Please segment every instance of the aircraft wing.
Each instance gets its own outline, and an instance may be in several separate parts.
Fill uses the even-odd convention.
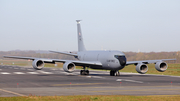
[[[31,60],[35,61],[33,60],[40,60],[45,62],[43,63],[51,63],[60,62],[64,63],[68,61],[68,62],[72,62],[73,63],[77,66],[102,66],[102,64],[100,62],[96,61],[83,61],[69,60],[55,59],[40,58],[31,57],[27,57],[13,56],[4,56],[4,58],[9,58],[20,59]]]
[[[149,60],[135,61],[127,61],[126,65],[131,65],[132,64],[137,65],[139,63],[147,64],[161,62],[162,61],[166,61],[177,60],[175,59],[161,59],[159,60]]]
[[[51,59],[41,58],[28,57],[15,56],[4,56],[4,58],[10,58],[19,59],[32,60],[37,60],[35,59],[41,60],[45,62],[52,62],[53,64],[53,61]]]
[[[34,60],[37,58],[30,57],[26,57],[14,56],[2,56],[5,58],[10,58],[21,59]]]

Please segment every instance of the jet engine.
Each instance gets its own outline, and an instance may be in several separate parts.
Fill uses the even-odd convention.
[[[145,64],[138,64],[137,63],[136,70],[138,73],[145,74],[148,70],[148,66]]]
[[[44,66],[44,61],[36,59],[36,61],[35,59],[32,63],[33,68],[37,70],[41,70]]]
[[[70,62],[65,62],[63,66],[64,71],[66,72],[70,72],[70,73],[74,71],[75,69],[76,68],[74,63]]]
[[[168,66],[167,63],[163,62],[157,62],[155,65],[156,70],[160,71],[161,72],[167,71],[166,70]]]

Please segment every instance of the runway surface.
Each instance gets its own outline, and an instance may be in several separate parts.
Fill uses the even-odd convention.
[[[8,66],[6,66],[0,65],[0,97],[15,96],[22,96],[35,95],[39,96],[70,95],[179,95],[180,93],[180,77],[176,76],[151,75],[145,75],[134,73],[121,73],[121,76],[109,76],[109,72],[105,71],[98,71],[90,70],[90,75],[86,76],[83,76],[79,75],[80,70],[75,70],[75,72],[71,73],[70,74],[63,71],[62,68],[44,68],[41,70],[35,70],[31,67]]]

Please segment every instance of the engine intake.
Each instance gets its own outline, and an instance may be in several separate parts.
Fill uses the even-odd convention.
[[[70,62],[65,62],[63,66],[64,71],[66,72],[70,72],[70,73],[74,71],[75,69],[76,68],[74,63]]]
[[[136,67],[136,71],[139,73],[144,74],[148,71],[148,66],[145,64],[138,64]]]
[[[155,65],[156,70],[157,70],[161,72],[163,72],[167,70],[168,66],[166,62],[157,62]]]
[[[38,60],[34,60],[32,63],[33,68],[37,70],[41,70],[44,66],[44,61],[40,60],[36,59]]]

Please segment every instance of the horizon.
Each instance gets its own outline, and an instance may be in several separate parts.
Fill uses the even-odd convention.
[[[168,52],[178,52],[179,54],[180,51],[156,51],[158,52],[154,51],[151,51],[147,52],[139,51],[135,52],[137,51],[120,51],[122,52],[127,52],[140,53],[155,53]],[[42,52],[40,51],[44,52],[53,53],[53,52],[48,51],[50,50],[21,50],[17,49],[15,50],[1,51],[0,52],[4,52],[17,51],[24,51],[22,52],[33,51],[38,52],[38,51]],[[78,52],[78,50],[76,51],[61,51],[64,52]],[[120,50],[101,50],[104,51],[118,51]],[[89,51],[99,51],[97,50],[86,50]],[[56,50],[51,50],[54,51],[58,51]]]

